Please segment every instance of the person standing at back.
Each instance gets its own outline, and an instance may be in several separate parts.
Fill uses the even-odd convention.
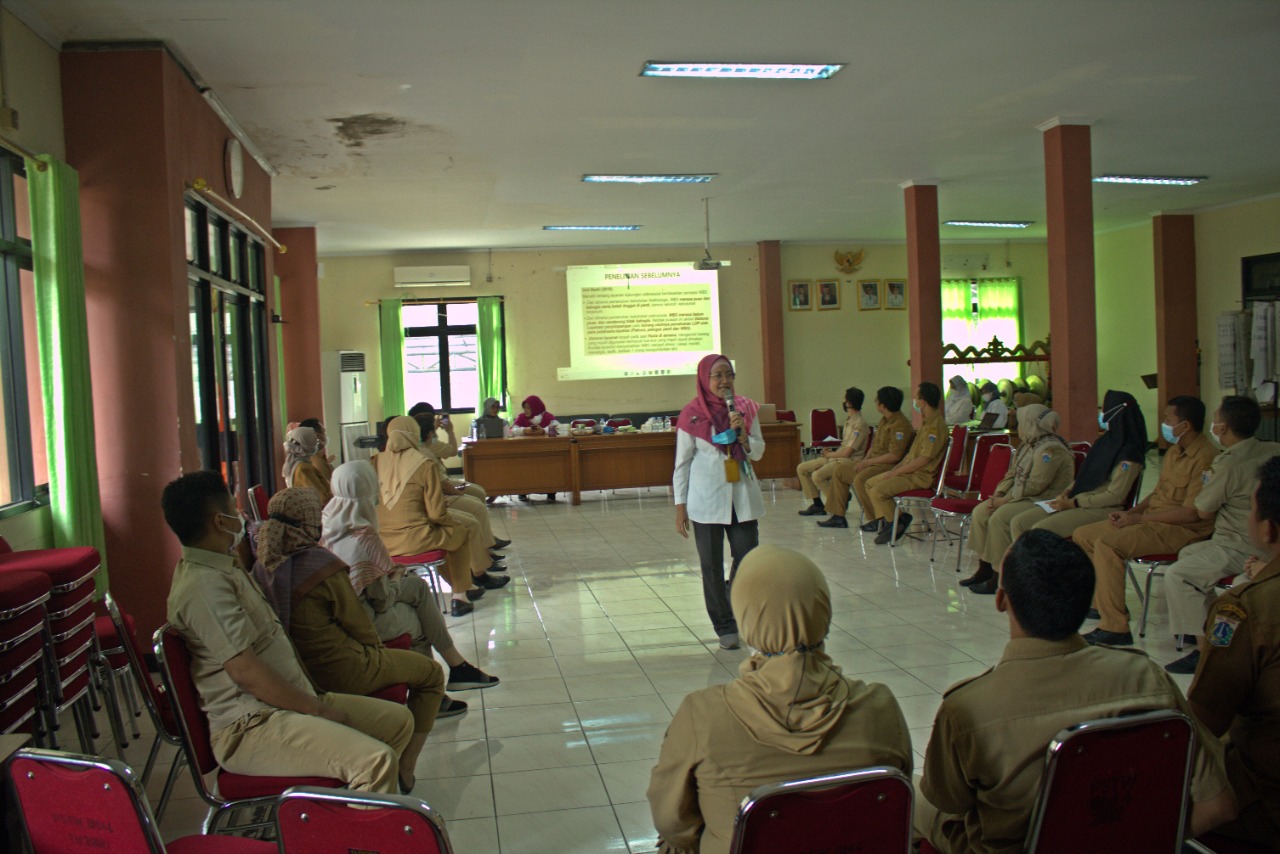
[[[762,458],[766,447],[756,415],[758,403],[734,393],[736,375],[728,357],[711,353],[698,364],[696,396],[683,408],[678,418],[673,486],[677,532],[687,539],[690,520],[700,561],[706,607],[722,648],[735,649],[739,646],[738,629],[731,606],[724,571],[723,545],[727,536],[732,556],[730,584],[743,557],[759,544],[757,520],[764,514],[764,502],[751,463]],[[726,401],[733,399],[732,412]]]

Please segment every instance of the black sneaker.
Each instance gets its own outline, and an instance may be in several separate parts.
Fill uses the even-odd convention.
[[[1190,675],[1196,672],[1201,655],[1198,648],[1185,656],[1164,666],[1167,672],[1177,674],[1183,674]]]
[[[1111,632],[1097,628],[1082,636],[1091,645],[1116,646],[1132,646],[1134,642],[1131,632]]]
[[[454,617],[461,617],[471,613],[474,609],[474,605],[469,602],[455,599],[451,602],[451,609],[450,614]]]
[[[822,515],[826,512],[822,500],[814,500],[810,506],[803,510],[798,511],[798,515],[805,516],[813,516]]]
[[[891,527],[888,521],[880,520],[879,525],[878,532],[874,540],[875,544],[882,545],[889,543],[892,535]]]
[[[505,586],[511,581],[510,577],[505,577],[494,575],[486,572],[478,576],[474,576],[473,580],[480,588],[487,589],[497,589]],[[470,595],[470,590],[467,594]]]
[[[437,719],[452,717],[463,714],[468,710],[468,705],[463,701],[450,698],[446,695],[442,699]]]
[[[499,684],[500,680],[496,677],[488,675],[470,663],[464,661],[461,665],[450,668],[447,686],[447,690],[458,691],[488,688]]]
[[[495,543],[491,546],[491,550],[504,550],[512,544],[511,540],[495,538]]]
[[[818,521],[817,525],[821,527],[833,529],[844,529],[848,528],[846,517],[833,515],[825,521]]]
[[[859,526],[859,530],[866,533],[877,533],[880,529],[881,523],[879,519],[869,521]]]
[[[901,513],[899,516],[898,524],[893,538],[895,542],[904,536],[913,520],[913,515],[906,513]]]
[[[475,587],[465,591],[465,595],[467,599],[473,602],[480,599],[486,591],[486,588],[482,587]]]

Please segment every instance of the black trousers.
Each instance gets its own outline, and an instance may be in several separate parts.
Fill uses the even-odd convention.
[[[695,543],[699,554],[705,601],[709,617],[718,636],[737,633],[738,629],[731,607],[729,589],[741,561],[745,555],[759,544],[758,524],[755,520],[744,522],[737,521],[735,512],[730,525],[693,523]],[[732,558],[731,569],[728,584],[724,576],[724,540],[727,536]]]

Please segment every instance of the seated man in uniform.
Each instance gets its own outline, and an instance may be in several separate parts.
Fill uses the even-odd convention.
[[[1084,636],[1088,642],[1112,645],[1133,645],[1125,602],[1125,566],[1129,559],[1146,555],[1177,553],[1187,544],[1206,539],[1212,532],[1212,518],[1203,518],[1194,505],[1204,483],[1203,474],[1217,455],[1217,450],[1203,432],[1205,407],[1202,401],[1192,396],[1177,396],[1169,400],[1161,427],[1162,435],[1172,445],[1165,455],[1155,490],[1133,509],[1111,512],[1109,519],[1083,526],[1072,534],[1073,539],[1091,559],[1095,573],[1095,603],[1101,619],[1098,627]]]
[[[1249,525],[1252,543],[1265,558],[1251,560],[1247,568],[1251,581],[1228,590],[1215,601],[1205,628],[1206,642],[1188,698],[1196,717],[1218,736],[1230,734],[1225,750],[1227,774],[1240,808],[1237,820],[1218,828],[1218,832],[1280,851],[1280,599],[1280,458],[1272,458],[1262,466],[1252,501]]]
[[[1044,769],[1047,745],[1060,730],[1084,721],[1160,709],[1174,709],[1190,714],[1185,698],[1169,677],[1140,651],[1089,646],[1078,633],[1093,595],[1093,567],[1079,547],[1046,530],[1030,530],[1015,542],[1004,559],[995,606],[1008,615],[1011,638],[999,663],[981,675],[956,684],[946,692],[934,722],[915,805],[915,831],[945,854],[1022,851]],[[1199,723],[1193,764],[1189,830],[1194,837],[1235,816],[1235,802],[1223,766],[1221,743]]]
[[[908,452],[894,468],[869,480],[866,485],[871,508],[864,506],[869,522],[878,521],[878,533],[874,542],[880,546],[904,535],[914,517],[904,512],[900,515],[896,532],[890,530],[894,509],[894,497],[904,492],[929,487],[933,484],[947,448],[948,430],[941,410],[942,392],[935,383],[925,382],[919,385],[913,407],[922,414],[922,423]]]
[[[834,471],[825,494],[825,509],[832,517],[817,523],[820,527],[835,528],[848,528],[846,516],[850,487],[856,492],[862,507],[870,517],[870,500],[867,495],[867,482],[873,477],[888,471],[904,456],[912,441],[915,432],[909,420],[900,411],[904,394],[898,388],[886,386],[876,392],[875,407],[880,416],[875,435],[865,456],[853,465],[842,467]],[[869,521],[860,529],[869,533],[878,531],[878,522]]]
[[[168,599],[168,619],[188,645],[200,704],[208,718],[213,753],[222,769],[246,775],[334,777],[352,789],[395,794],[399,759],[414,732],[413,718],[406,706],[373,698],[333,693],[318,694],[298,658],[297,653],[260,588],[229,553],[241,542],[245,528],[221,475],[209,470],[185,475],[167,485],[161,498],[165,520],[183,545]]]
[[[1253,399],[1241,396],[1226,396],[1215,414],[1211,432],[1224,447],[1204,476],[1204,483],[1195,505],[1202,519],[1215,519],[1211,539],[1185,547],[1178,554],[1178,560],[1166,568],[1164,581],[1168,603],[1170,628],[1173,635],[1192,643],[1203,628],[1215,595],[1216,582],[1225,576],[1237,574],[1252,551],[1249,536],[1249,508],[1258,469],[1265,462],[1280,453],[1280,444],[1258,440],[1254,436],[1261,422],[1261,409]],[[1194,645],[1192,652],[1165,667],[1172,673],[1194,674],[1201,652]]]
[[[826,448],[822,449],[820,458],[803,462],[796,468],[804,496],[812,501],[811,506],[799,512],[804,516],[822,515],[825,511],[822,494],[828,490],[828,485],[838,470],[845,468],[852,469],[866,454],[868,427],[860,412],[866,395],[860,388],[851,387],[846,390],[843,403],[846,418],[840,447],[834,450]]]

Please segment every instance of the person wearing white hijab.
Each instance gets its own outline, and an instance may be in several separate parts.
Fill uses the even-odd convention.
[[[467,662],[457,650],[428,585],[416,575],[407,574],[393,562],[377,531],[377,504],[379,489],[377,474],[370,462],[358,459],[335,468],[332,480],[334,498],[324,507],[322,538],[324,546],[348,565],[350,582],[369,615],[380,638],[384,642],[408,633],[412,639],[412,649],[429,657],[435,649],[450,668],[446,689],[456,691],[495,686],[500,681]],[[446,697],[440,713],[449,717],[459,704],[464,712],[467,705]]]
[[[722,854],[729,851],[734,821],[741,799],[759,784],[885,764],[911,775],[913,755],[907,726],[898,703],[887,686],[846,678],[823,650],[831,618],[830,590],[819,568],[804,555],[779,547],[763,544],[744,557],[732,587],[732,605],[743,642],[757,651],[740,666],[737,680],[693,692],[684,699],[668,728],[647,793],[662,854]]]
[[[949,389],[945,397],[944,416],[947,425],[952,426],[966,423],[973,420],[974,406],[968,384],[962,376],[956,375],[949,382]]]
[[[312,459],[321,449],[316,431],[310,427],[299,426],[288,431],[284,445],[286,457],[282,473],[287,488],[300,487],[308,487],[316,490],[321,496],[322,504],[326,503],[333,497],[328,479],[314,464]]]

